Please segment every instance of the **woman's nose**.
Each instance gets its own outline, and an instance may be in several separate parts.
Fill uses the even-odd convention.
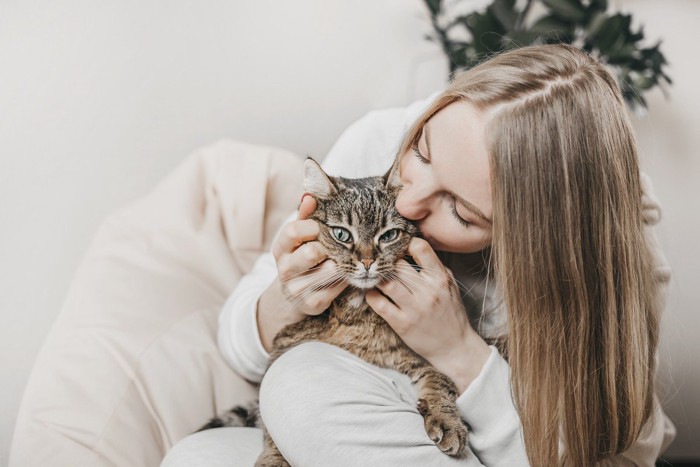
[[[396,207],[399,213],[404,217],[411,220],[420,220],[427,216],[430,211],[430,203],[432,192],[427,186],[417,186],[414,184],[408,186],[404,185],[404,187],[398,194],[396,202]]]

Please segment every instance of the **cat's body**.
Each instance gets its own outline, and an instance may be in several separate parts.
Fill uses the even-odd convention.
[[[452,456],[460,456],[465,453],[467,430],[460,418],[455,402],[458,394],[454,383],[406,345],[386,321],[371,309],[364,300],[365,291],[390,278],[395,278],[394,264],[404,256],[411,237],[417,234],[416,227],[396,212],[394,202],[399,186],[396,166],[385,176],[355,180],[327,177],[314,161],[306,160],[306,189],[318,199],[318,207],[311,217],[321,225],[319,240],[328,250],[328,255],[347,276],[351,285],[336,298],[325,312],[285,327],[275,336],[270,354],[270,364],[292,347],[308,341],[320,341],[340,347],[374,365],[395,370],[409,376],[416,387],[419,398],[417,410],[423,415],[428,435],[442,451]],[[221,418],[212,420],[205,428],[220,426],[260,426],[264,433],[264,449],[255,466],[282,466],[289,465],[276,447],[257,414],[257,406],[253,405],[249,410],[238,406]],[[248,418],[246,423],[231,420],[237,418]]]

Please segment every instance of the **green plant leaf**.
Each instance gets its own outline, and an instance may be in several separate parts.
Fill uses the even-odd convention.
[[[593,14],[599,12],[603,12],[607,11],[608,5],[607,0],[591,0],[588,9],[589,14]]]
[[[638,89],[645,90],[649,89],[654,86],[657,82],[656,78],[652,75],[650,76],[641,74],[634,72],[628,75],[630,81],[633,86]]]
[[[606,54],[620,47],[624,41],[624,37],[621,28],[624,19],[618,14],[613,16],[603,19],[596,32],[591,34],[592,37],[596,46],[602,53]]]
[[[432,16],[437,16],[440,12],[442,8],[441,1],[442,0],[425,0],[425,3],[431,13]]]
[[[641,93],[661,84],[662,80],[670,84],[672,79],[664,73],[663,68],[668,63],[660,50],[660,42],[653,47],[643,48],[636,44],[644,38],[643,26],[636,33],[630,29],[632,21],[631,15],[619,14],[607,15],[608,0],[529,0],[527,5],[543,4],[548,10],[527,29],[523,30],[523,13],[516,8],[517,0],[493,0],[483,13],[477,12],[457,17],[448,26],[434,20],[443,13],[444,2],[440,0],[424,0],[431,15],[431,24],[435,33],[424,37],[439,44],[449,59],[450,76],[460,69],[473,67],[497,52],[534,44],[573,42],[589,53],[599,52],[600,59],[615,68],[625,100],[636,111],[646,108],[646,102]],[[449,39],[447,32],[451,27],[459,24],[467,28],[472,38],[455,41]]]
[[[584,21],[587,17],[587,12],[579,0],[541,0],[552,12],[554,14],[565,20],[579,22]]]
[[[628,62],[635,57],[637,51],[633,44],[629,43],[623,46],[608,56],[607,62],[611,64],[623,64]]]
[[[644,37],[643,26],[640,26],[640,28],[637,33],[631,34],[629,38],[630,38],[631,41],[636,42],[637,42],[643,39]]]
[[[452,71],[457,68],[463,68],[467,66],[469,62],[467,55],[467,50],[470,45],[463,45],[454,48],[450,50],[450,56]]]
[[[605,13],[599,13],[594,14],[587,26],[586,30],[589,36],[595,37],[599,34],[603,27],[608,17]]]
[[[620,14],[621,19],[620,20],[620,26],[619,26],[623,36],[624,36],[626,41],[631,38],[632,34],[630,29],[631,23],[631,15],[626,15]]]
[[[530,45],[536,42],[539,37],[539,35],[530,31],[511,31],[505,35],[501,42],[503,49],[510,50]]]
[[[573,23],[566,21],[555,15],[550,15],[539,18],[529,29],[530,32],[540,35],[549,35],[553,32],[560,32],[565,34],[571,38],[573,37],[575,30],[575,26]]]
[[[514,28],[519,15],[519,12],[514,9],[515,1],[513,0],[495,0],[488,8],[494,16],[501,24],[506,31],[512,30]]]
[[[472,35],[474,39],[473,44],[477,53],[490,53],[500,50],[501,39],[507,31],[490,10],[487,9],[485,13],[474,13],[469,15],[466,19],[465,25]]]

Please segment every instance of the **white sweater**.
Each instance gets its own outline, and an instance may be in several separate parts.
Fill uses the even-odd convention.
[[[505,465],[512,466],[528,465],[523,440],[521,423],[511,397],[510,368],[495,347],[491,346],[491,353],[481,373],[459,397],[457,403],[461,416],[471,426],[469,446],[485,466]],[[357,178],[384,174],[391,165],[403,135],[437,94],[405,107],[370,112],[347,128],[334,145],[322,164],[329,175]],[[232,368],[249,381],[260,382],[268,366],[269,357],[260,340],[256,316],[258,298],[278,274],[272,253],[267,252],[260,257],[249,274],[241,279],[223,307],[219,321],[219,347],[225,359]],[[659,409],[657,417],[648,437],[640,440],[621,460],[626,465],[653,465],[656,458],[669,442],[674,428]],[[493,287],[473,282],[468,284],[479,308],[474,316],[470,315],[470,321],[487,332],[504,325],[505,310],[500,306]],[[289,222],[297,217],[295,212],[289,216]],[[450,267],[460,279],[458,271]],[[464,283],[470,278],[461,277]],[[489,309],[490,314],[481,311]]]

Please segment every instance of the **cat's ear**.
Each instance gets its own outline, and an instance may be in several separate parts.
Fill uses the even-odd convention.
[[[305,172],[304,183],[304,190],[308,193],[320,198],[327,198],[336,193],[337,189],[330,178],[316,161],[309,157],[305,161],[304,168]]]
[[[397,156],[388,172],[383,176],[386,190],[398,189],[402,187],[400,179],[400,158],[401,157]]]

